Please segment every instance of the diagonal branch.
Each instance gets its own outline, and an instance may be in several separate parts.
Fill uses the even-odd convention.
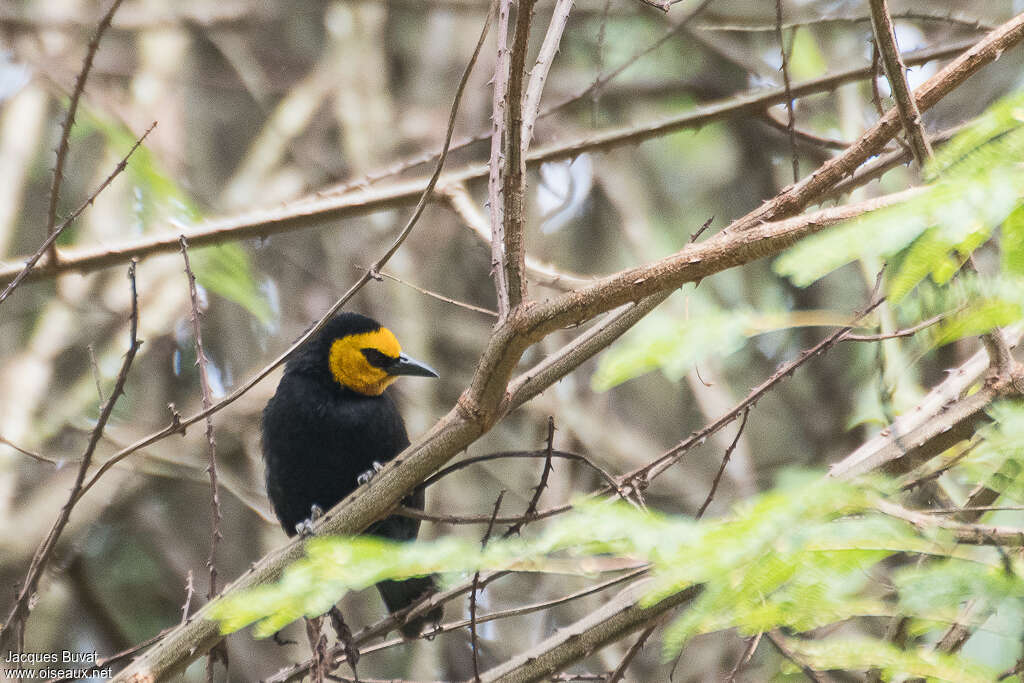
[[[906,132],[916,162],[920,168],[932,157],[932,150],[923,128],[921,116],[905,75],[906,68],[902,61],[896,40],[893,22],[887,6],[887,0],[869,0],[872,27],[876,44],[896,103],[896,107],[902,127]]]

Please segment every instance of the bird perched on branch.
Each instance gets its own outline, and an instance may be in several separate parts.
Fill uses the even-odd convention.
[[[326,511],[374,475],[376,471],[410,444],[403,421],[387,387],[401,375],[438,377],[432,368],[405,355],[393,333],[372,319],[353,313],[341,313],[335,317],[288,361],[275,394],[264,409],[262,427],[267,491],[277,517],[288,535],[294,535],[322,510]],[[400,611],[437,587],[433,575],[376,584],[389,612]],[[366,532],[401,542],[416,539],[420,524],[419,520],[395,516],[380,521]],[[417,637],[428,621],[437,623],[442,608],[438,608],[400,628],[406,637]],[[403,504],[423,510],[424,491],[418,488]]]

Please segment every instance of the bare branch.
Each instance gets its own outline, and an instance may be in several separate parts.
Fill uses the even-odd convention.
[[[526,154],[533,137],[534,126],[539,113],[542,94],[548,73],[558,49],[574,0],[556,0],[556,2],[548,28],[538,54],[535,65],[532,70],[523,105],[523,124],[521,144],[522,153]]]
[[[713,500],[719,484],[730,459],[732,453],[735,449],[744,430],[750,410],[750,405],[744,409],[740,425],[734,438],[726,450],[719,468],[713,480],[711,489],[707,497],[695,515],[696,519],[700,519],[703,515]]]
[[[211,545],[207,563],[210,576],[207,599],[212,599],[217,593],[217,572],[215,559],[218,542],[222,537],[220,529],[221,513],[219,494],[215,435],[212,415],[208,413],[205,418],[206,426],[206,437],[208,449],[208,463],[207,472],[210,478],[211,492]],[[186,237],[182,234],[180,241],[185,273],[187,277],[191,307],[191,318],[196,354],[196,364],[198,368],[202,398],[203,411],[209,411],[213,403],[207,368],[208,362],[203,345],[200,318],[200,308],[195,276],[191,268]]]
[[[920,168],[932,157],[931,146],[924,131],[920,113],[906,78],[904,65],[901,58],[896,40],[893,22],[887,6],[887,0],[869,0],[872,27],[876,44],[896,103],[896,108],[902,125],[907,134],[916,161]]]
[[[504,112],[505,118],[502,167],[502,198],[503,202],[502,223],[502,242],[499,257],[499,267],[504,270],[504,284],[507,289],[501,296],[508,299],[505,309],[499,302],[499,324],[526,298],[524,229],[526,217],[525,201],[526,189],[526,177],[524,123],[524,87],[525,67],[535,0],[519,0],[517,9],[515,26],[509,56],[507,85],[504,94],[505,103]]]
[[[503,175],[508,170],[503,156],[506,145],[507,127],[507,94],[509,66],[508,38],[511,0],[496,0],[498,4],[497,52],[493,82],[492,129],[490,139],[490,157],[488,165],[488,201],[490,213],[491,255],[491,268],[495,282],[499,320],[504,320],[510,309],[509,286],[506,280],[505,257],[504,182]]]
[[[799,157],[797,151],[796,124],[793,98],[791,92],[788,59],[788,53],[785,45],[782,24],[783,19],[782,0],[775,0],[776,20],[776,37],[778,42],[781,59],[781,69],[786,97],[787,122],[786,126],[791,149],[791,159],[794,184],[799,181]]]
[[[114,0],[110,7],[101,19],[92,38],[88,44],[86,54],[72,92],[69,103],[68,110],[63,123],[61,136],[58,146],[55,165],[51,185],[47,215],[47,237],[53,236],[56,230],[57,210],[69,143],[70,133],[74,123],[77,110],[94,58],[104,34],[110,26],[114,15],[121,4],[122,0]],[[58,263],[58,255],[54,246],[55,242],[50,241],[50,262],[54,264]]]

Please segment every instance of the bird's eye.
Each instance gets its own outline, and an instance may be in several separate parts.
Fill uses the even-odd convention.
[[[385,354],[374,348],[362,348],[361,351],[369,364],[374,367],[381,368],[386,368],[393,364],[396,359]]]

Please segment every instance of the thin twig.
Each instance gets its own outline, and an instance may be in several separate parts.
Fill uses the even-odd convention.
[[[719,468],[713,480],[711,488],[706,498],[695,515],[696,519],[701,519],[703,515],[713,500],[719,484],[733,452],[734,451],[743,432],[750,412],[750,405],[744,409],[741,422],[734,438],[726,450]]]
[[[92,371],[95,384],[100,405],[104,402],[105,398],[104,396],[100,378],[100,373],[95,353],[94,345],[91,342],[87,347],[90,362],[90,366]]]
[[[208,457],[208,464],[206,470],[210,480],[211,494],[211,541],[207,564],[209,575],[209,584],[206,599],[211,601],[217,592],[217,583],[216,552],[219,541],[222,537],[220,526],[222,517],[220,504],[216,450],[216,442],[212,415],[208,413],[205,419]],[[203,411],[208,411],[213,403],[207,367],[209,362],[203,347],[200,318],[201,314],[195,276],[191,268],[186,237],[181,234],[180,241],[185,273],[187,278],[191,308],[191,318],[196,356],[196,362],[199,372]],[[207,658],[207,680],[212,683],[215,657],[212,651]]]
[[[16,451],[33,459],[39,462],[55,466],[59,466],[66,461],[54,459],[26,449],[12,442],[0,434],[0,443],[8,446],[12,448]]]
[[[477,456],[468,457],[451,464],[440,470],[424,481],[422,486],[429,486],[446,476],[471,465],[483,462],[508,458],[542,458],[549,459],[553,457],[582,462],[590,467],[608,484],[615,486],[615,478],[606,470],[585,455],[576,453],[550,449],[534,451],[503,451]]]
[[[782,25],[783,17],[782,0],[775,0],[776,22],[776,37],[778,42],[781,59],[781,70],[783,77],[784,90],[786,94],[787,128],[791,150],[792,159],[791,159],[794,183],[799,181],[799,159],[796,142],[795,115],[788,64],[789,58],[785,44]]]
[[[767,379],[755,388],[732,409],[714,422],[695,432],[652,462],[624,476],[627,480],[638,477],[649,479],[656,477],[676,462],[686,452],[709,436],[737,418],[776,385],[812,359],[827,351],[844,339],[865,316],[881,304],[882,299],[876,299],[863,310],[853,317],[849,325],[838,330],[810,348],[801,352],[797,358],[784,364]]]
[[[474,681],[480,682],[480,675],[477,626],[477,596],[479,588],[480,574],[479,570],[474,573],[471,589],[469,595],[469,605],[471,646]],[[490,522],[481,541],[481,547],[486,548],[493,530],[505,492],[505,490],[500,490],[494,504]]]
[[[738,675],[751,659],[759,644],[764,636],[764,632],[760,632],[748,639],[743,653],[725,680],[725,683],[734,683]]]
[[[553,417],[548,415],[547,426],[547,435],[544,466],[541,475],[539,483],[535,488],[533,494],[521,519],[509,527],[504,534],[504,539],[519,534],[523,526],[536,517],[539,500],[547,485],[549,476],[552,470],[553,439],[555,430]]]
[[[47,217],[47,237],[53,236],[56,230],[57,217],[56,217],[67,154],[68,153],[70,133],[73,126],[79,102],[84,91],[86,82],[103,35],[110,26],[114,15],[121,4],[123,0],[115,0],[101,19],[89,44],[71,95],[67,112],[62,127],[62,131],[56,155],[56,160],[51,184]],[[50,263],[57,265],[58,255],[55,246],[55,241],[51,241],[49,247]]]
[[[660,624],[662,620],[657,620],[646,628],[626,652],[616,669],[612,672],[608,678],[608,683],[617,683],[623,680],[628,667],[639,653],[647,641]]]
[[[96,198],[117,176],[125,170],[128,160],[157,124],[155,120],[146,131],[138,138],[130,149],[107,177],[87,199],[53,231],[48,236],[34,254],[28,258],[24,266],[13,278],[0,295],[1,304],[10,294],[32,271],[36,264],[42,256],[55,242],[62,233]],[[130,261],[135,257],[128,255]]]
[[[534,66],[530,73],[530,78],[523,104],[523,120],[521,146],[523,154],[526,153],[533,138],[534,126],[539,113],[541,97],[547,77],[560,43],[574,0],[557,0]]]
[[[490,225],[487,218],[483,215],[462,183],[453,183],[438,188],[438,192],[465,226],[469,227],[478,237],[490,245],[491,241]],[[561,270],[549,264],[541,262],[527,254],[525,260],[527,271],[531,278],[540,284],[565,291],[587,284],[591,279]]]
[[[783,638],[774,631],[769,631],[764,634],[775,647],[781,655],[797,666],[804,674],[807,678],[815,683],[825,683],[826,679],[797,657],[784,642]]]
[[[131,305],[129,321],[129,345],[111,393],[102,408],[83,455],[67,501],[62,507],[54,524],[35,552],[14,604],[0,633],[0,643],[8,642],[11,637],[18,652],[23,651],[25,622],[29,613],[29,602],[35,592],[40,578],[69,519],[82,487],[94,453],[117,401],[123,393],[131,365],[142,343],[137,337],[138,325],[138,301],[135,276],[136,262],[129,264],[128,275],[130,285]]]
[[[378,275],[391,280],[415,290],[420,293],[443,302],[451,304],[461,308],[493,317],[497,317],[497,313],[489,309],[477,306],[451,298],[430,290],[422,288],[385,271],[379,271]]]
[[[883,341],[889,339],[909,337],[940,322],[950,315],[950,312],[944,312],[910,327],[885,334],[865,335],[858,335],[850,334],[845,337],[845,341],[858,342],[874,342]]]
[[[220,506],[216,452],[216,442],[212,414],[206,414],[206,437],[208,448],[208,461],[207,472],[210,478],[212,523],[210,551],[207,562],[210,577],[207,595],[208,600],[213,598],[217,591],[217,573],[215,558],[218,542],[222,537],[219,524],[222,518]],[[194,338],[202,397],[203,410],[208,411],[213,405],[212,395],[207,368],[208,362],[203,345],[200,318],[201,314],[195,276],[191,268],[186,237],[182,235],[180,240],[185,272],[187,276],[191,306],[191,320]]]
[[[476,622],[480,624],[534,613],[572,602],[644,576],[650,569],[643,567],[563,596],[553,599],[493,612],[485,615],[477,615]],[[303,678],[311,668],[311,660],[279,670],[264,683],[285,683]],[[355,642],[364,643],[393,629],[393,620],[388,616],[376,623],[363,628],[353,636]],[[464,629],[470,626],[471,620],[467,618],[441,625],[424,635],[431,637]],[[469,580],[445,593],[446,599],[431,603],[431,607],[470,591],[473,580]],[[406,641],[399,639],[393,639],[374,646],[363,648],[361,653],[368,654],[403,645]],[[332,666],[338,666],[345,661],[344,652],[340,645],[329,650]],[[480,584],[485,585],[510,572],[495,572],[480,580]]]

